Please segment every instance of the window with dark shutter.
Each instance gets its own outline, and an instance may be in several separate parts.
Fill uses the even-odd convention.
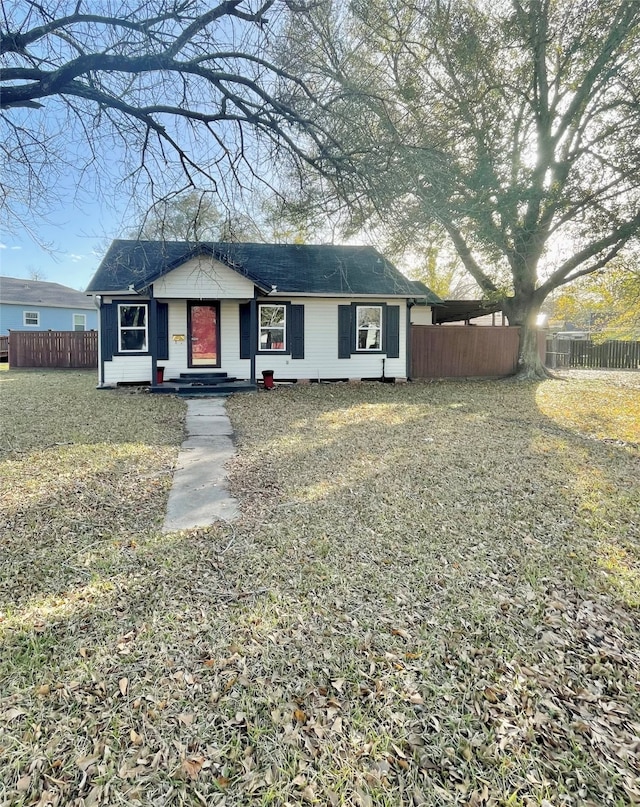
[[[289,334],[290,344],[289,342],[291,357],[293,359],[304,359],[304,305],[290,305],[290,330]]]
[[[157,302],[157,334],[156,357],[159,360],[169,360],[169,332],[168,304]]]
[[[118,348],[118,335],[117,306],[114,302],[109,304],[103,304],[100,310],[101,322],[101,357],[103,361],[110,361]]]
[[[400,354],[400,343],[399,339],[400,323],[400,306],[388,305],[386,308],[385,325],[385,334],[383,342],[385,351],[388,358],[399,358]]]
[[[350,358],[352,351],[352,344],[354,344],[355,338],[353,332],[353,309],[351,305],[338,305],[338,359],[346,359]]]
[[[239,307],[240,346],[240,359],[251,359],[251,303],[241,303]]]

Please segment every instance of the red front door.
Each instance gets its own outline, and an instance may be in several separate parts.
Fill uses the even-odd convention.
[[[220,367],[219,328],[219,306],[217,302],[209,303],[203,303],[189,302],[188,308],[189,367]]]

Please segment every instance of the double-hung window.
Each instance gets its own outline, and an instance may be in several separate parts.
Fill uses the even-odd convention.
[[[258,347],[259,351],[280,351],[284,352],[286,349],[286,329],[287,327],[286,316],[287,305],[260,304],[259,307],[259,343]]]
[[[28,326],[39,327],[40,323],[40,311],[23,311],[23,325]]]
[[[86,314],[73,314],[73,331],[86,331]]]
[[[383,314],[382,306],[363,306],[358,305],[356,308],[356,343],[358,351],[382,351],[382,336]]]
[[[148,317],[147,304],[118,304],[118,346],[120,352],[146,352],[148,348]]]

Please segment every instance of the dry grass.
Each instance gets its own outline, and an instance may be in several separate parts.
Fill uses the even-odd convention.
[[[242,501],[243,517],[236,525],[162,536],[158,530],[182,425],[182,405],[164,397],[96,392],[84,374],[9,373],[1,377],[3,410],[13,412],[2,472],[3,571],[0,629],[0,804],[290,805],[627,805],[640,799],[639,569],[640,565],[640,391],[604,379],[524,385],[485,383],[311,386],[228,400],[240,447],[231,480]]]

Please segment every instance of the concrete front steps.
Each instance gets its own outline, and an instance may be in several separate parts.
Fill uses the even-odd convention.
[[[165,381],[161,384],[152,385],[150,391],[155,394],[176,394],[182,397],[201,397],[224,396],[240,392],[256,392],[257,384],[231,377],[226,372],[207,372],[205,373],[181,373],[179,378],[172,378]]]

